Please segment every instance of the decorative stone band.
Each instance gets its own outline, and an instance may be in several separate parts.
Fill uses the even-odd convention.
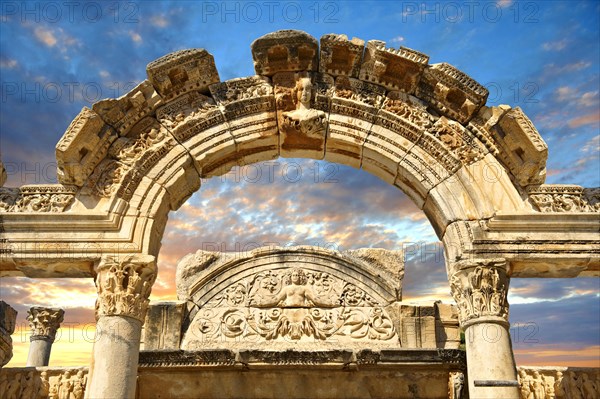
[[[28,312],[27,320],[32,332],[32,336],[30,337],[30,341],[39,340],[44,340],[50,342],[54,342],[55,336],[57,331],[64,319],[64,310],[54,308],[32,307]]]
[[[487,322],[508,324],[508,309],[507,294],[509,286],[509,280],[506,275],[506,260],[501,258],[494,259],[480,259],[460,261],[454,265],[454,272],[450,278],[451,291],[459,309],[459,321],[463,327],[476,323]]]
[[[566,367],[535,367],[523,366],[518,368],[518,378],[521,395],[522,398],[554,398],[558,399],[579,398],[599,398],[598,387],[600,383],[600,368]]]
[[[103,316],[127,316],[143,322],[147,311],[151,289],[156,277],[156,269],[155,258],[149,255],[137,256],[120,256],[116,255],[103,258],[97,268],[96,284],[98,295],[96,303],[96,318],[98,319]]]
[[[64,212],[72,203],[77,192],[77,187],[57,184],[51,185],[28,185],[17,188],[0,188],[0,212]]]
[[[0,375],[0,387],[5,387],[7,391],[0,391],[0,395],[4,394],[3,398],[24,398],[53,399],[58,398],[79,399],[83,399],[85,392],[88,376],[88,369],[84,367],[67,368],[41,367],[37,368],[33,367],[25,367],[21,368],[12,368],[4,369]]]
[[[540,185],[528,187],[528,193],[530,202],[541,212],[600,212],[600,188],[586,188],[576,185],[557,185]]]

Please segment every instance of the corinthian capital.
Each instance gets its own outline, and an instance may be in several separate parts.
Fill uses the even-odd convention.
[[[53,343],[57,331],[64,319],[64,310],[55,308],[33,307],[28,310],[27,320],[32,332],[31,341],[38,340],[45,340]]]
[[[108,256],[103,258],[97,268],[96,284],[98,295],[96,303],[96,317],[121,315],[134,318],[143,322],[147,311],[151,289],[156,277],[155,257],[147,255],[143,256]]]
[[[506,274],[506,259],[497,259],[480,259],[461,261],[453,265],[454,272],[450,275],[451,292],[459,308],[459,318],[462,326],[479,322],[493,322],[508,323],[508,306],[507,296],[509,285],[509,279]]]

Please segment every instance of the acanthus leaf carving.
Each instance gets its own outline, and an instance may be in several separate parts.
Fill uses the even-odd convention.
[[[28,312],[27,320],[32,332],[31,340],[41,339],[53,342],[57,331],[64,319],[64,310],[52,308],[32,307]]]
[[[98,293],[98,298],[96,302],[96,317],[120,315],[134,318],[143,322],[145,317],[149,302],[149,296],[156,277],[156,268],[153,256],[146,256],[139,259],[128,257],[124,259],[109,257],[103,259],[98,267],[98,273],[96,279],[96,285]]]
[[[462,261],[457,264],[457,270],[450,278],[450,285],[452,294],[458,306],[459,312],[459,319],[462,325],[472,320],[491,317],[508,320],[508,311],[509,305],[507,299],[509,280],[505,273],[506,261],[501,259]]]

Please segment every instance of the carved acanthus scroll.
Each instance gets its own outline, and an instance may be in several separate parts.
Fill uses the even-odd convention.
[[[77,190],[76,186],[66,186],[57,184],[55,185],[28,185],[17,188],[0,188],[0,212],[34,212],[38,213],[49,212],[65,212],[74,200]]]
[[[486,260],[461,261],[456,265],[458,270],[450,277],[450,283],[452,294],[459,308],[459,319],[462,324],[474,319],[485,318],[497,318],[508,320],[508,306],[507,296],[509,285],[509,280],[506,275],[506,261],[502,259],[490,259]]]
[[[528,190],[530,200],[540,211],[545,213],[552,212],[600,212],[600,188],[585,188],[575,185],[560,185],[547,185],[531,186]]]
[[[390,340],[397,337],[393,322],[383,307],[360,288],[327,273],[299,268],[259,272],[233,284],[202,307],[192,322],[184,347],[202,342],[220,342],[236,340],[290,340],[295,341],[318,340],[326,340],[333,337],[338,340]]]
[[[100,263],[96,280],[96,285],[98,293],[98,298],[96,302],[96,319],[105,316],[126,316],[134,318],[143,322],[147,311],[151,289],[156,277],[156,267],[152,256],[145,257],[120,259],[109,256]]]

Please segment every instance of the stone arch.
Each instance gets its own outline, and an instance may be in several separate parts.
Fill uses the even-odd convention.
[[[115,213],[122,237],[128,237],[139,252],[157,255],[168,212],[177,209],[200,185],[200,178],[224,174],[232,167],[283,157],[300,157],[322,159],[361,168],[402,189],[424,211],[441,240],[449,224],[458,221],[486,220],[498,213],[531,210],[523,186],[544,181],[546,148],[535,128],[519,108],[484,107],[488,90],[449,64],[428,64],[428,56],[407,48],[389,49],[380,41],[363,42],[340,35],[325,35],[319,48],[317,40],[300,31],[280,31],[258,39],[251,45],[257,75],[221,82],[212,56],[203,49],[182,50],[155,60],[147,66],[148,79],[121,98],[100,101],[77,116],[57,146],[60,183],[80,187],[73,209]],[[299,98],[300,89],[311,94],[304,105]]]

